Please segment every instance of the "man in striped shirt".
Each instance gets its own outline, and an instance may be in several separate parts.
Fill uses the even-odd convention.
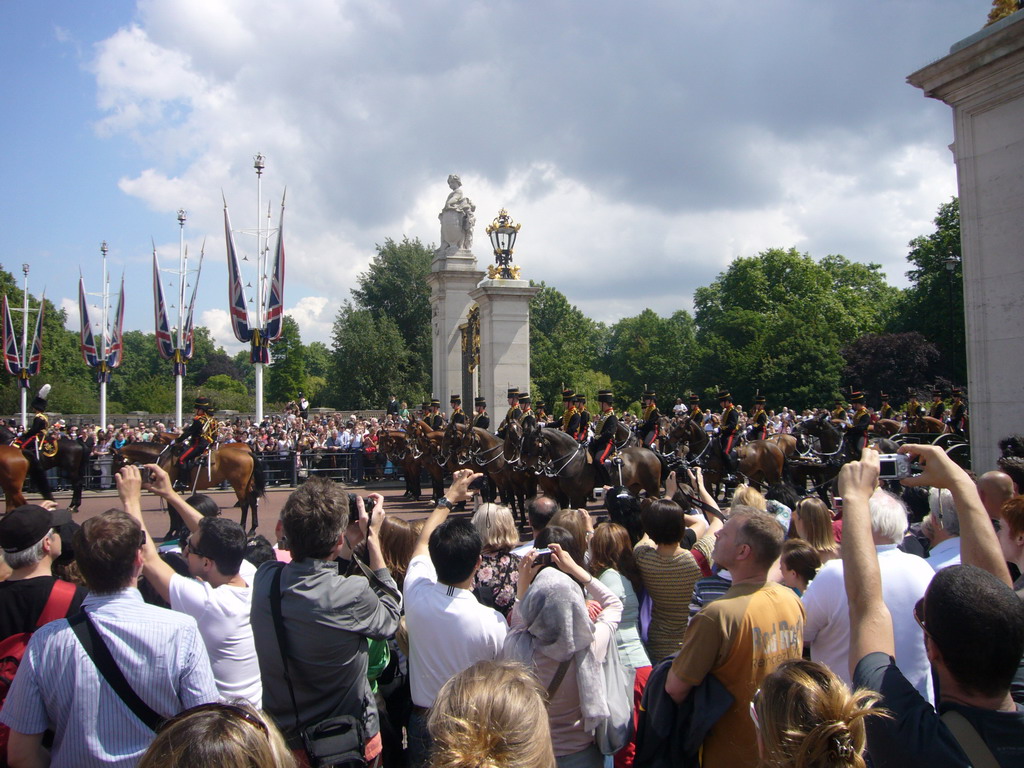
[[[122,511],[112,510],[86,521],[74,537],[76,560],[91,591],[81,606],[132,689],[158,717],[168,718],[193,706],[219,700],[207,652],[193,617],[145,604],[135,586],[143,566],[142,548],[145,535],[135,520]],[[8,750],[9,765],[90,768],[94,766],[134,767],[154,736],[154,731],[129,708],[97,669],[66,619],[47,623],[33,635],[0,715],[0,720],[11,728]],[[55,731],[52,751],[45,750],[41,741],[47,728]]]

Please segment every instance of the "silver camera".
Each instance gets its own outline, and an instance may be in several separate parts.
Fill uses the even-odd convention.
[[[879,478],[884,480],[908,478],[912,476],[912,462],[909,456],[902,454],[883,454],[879,456],[880,468]]]

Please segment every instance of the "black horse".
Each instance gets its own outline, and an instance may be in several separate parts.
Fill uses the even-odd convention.
[[[44,473],[51,469],[56,468],[71,482],[73,491],[72,501],[67,508],[77,511],[81,505],[82,495],[91,449],[88,445],[78,441],[60,437],[55,444],[48,442],[41,444],[37,454],[35,447],[23,451],[30,463],[30,473],[43,496],[49,500],[53,499]],[[11,445],[16,438],[15,433],[5,425],[0,424],[0,444]],[[42,478],[31,469],[36,465],[33,458],[38,458],[38,465]]]

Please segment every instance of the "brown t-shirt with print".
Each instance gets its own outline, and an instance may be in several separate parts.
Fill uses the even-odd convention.
[[[723,597],[709,604],[691,619],[682,648],[671,669],[684,682],[695,686],[700,684],[707,674],[713,674],[735,698],[733,705],[711,730],[703,744],[702,768],[730,768],[741,765],[756,765],[758,761],[755,729],[749,714],[749,704],[765,676],[786,660],[801,658],[805,615],[802,603],[792,590],[775,582],[734,585]]]

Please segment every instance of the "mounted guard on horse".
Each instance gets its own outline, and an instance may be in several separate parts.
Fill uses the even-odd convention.
[[[216,442],[219,423],[212,414],[214,409],[208,397],[200,396],[194,401],[195,415],[192,422],[186,430],[172,442],[172,451],[178,450],[181,445],[188,445],[178,456],[178,474],[174,489],[181,492],[190,489],[189,479],[192,471],[208,453],[210,446]]]

